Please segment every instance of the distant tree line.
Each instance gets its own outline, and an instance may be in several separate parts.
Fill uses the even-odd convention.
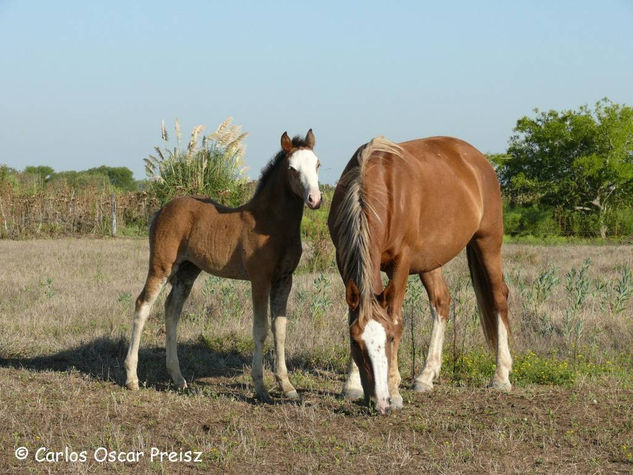
[[[517,122],[505,153],[488,155],[497,170],[504,198],[504,225],[506,234],[536,236],[633,237],[633,108],[603,99],[592,108],[583,106],[576,110],[542,112],[534,109],[534,116],[521,117]],[[236,206],[246,201],[253,191],[253,183],[248,182],[242,160],[245,148],[242,142],[246,134],[228,118],[210,135],[203,135],[204,126],[195,126],[187,143],[183,143],[179,122],[175,123],[176,144],[170,145],[164,122],[161,128],[162,147],[155,147],[153,154],[145,158],[147,180],[135,181],[129,168],[103,166],[81,171],[56,172],[50,166],[28,166],[21,172],[0,164],[0,236],[18,237],[25,235],[108,232],[107,211],[112,194],[118,197],[121,228],[144,234],[153,211],[174,197],[181,195],[199,195],[208,196],[225,205]],[[306,217],[304,225],[305,237],[323,243],[327,235],[326,210]]]
[[[56,172],[51,166],[27,166],[21,172],[4,165],[0,165],[0,182],[6,186],[13,186],[32,193],[48,188],[54,188],[63,185],[76,189],[88,186],[95,186],[101,188],[110,187],[119,192],[137,191],[144,186],[144,182],[135,180],[132,171],[126,167],[116,167],[102,166],[80,171],[66,171]]]

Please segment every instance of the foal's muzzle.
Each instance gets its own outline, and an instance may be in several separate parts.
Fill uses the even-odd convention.
[[[311,209],[319,209],[322,203],[322,197],[320,192],[315,192],[317,193],[309,193],[305,201],[306,201],[307,206]]]

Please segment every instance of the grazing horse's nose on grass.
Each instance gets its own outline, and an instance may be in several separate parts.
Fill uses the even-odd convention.
[[[375,407],[377,411],[378,412],[382,415],[387,415],[389,412],[390,406],[389,399],[385,399],[383,398],[376,401]]]

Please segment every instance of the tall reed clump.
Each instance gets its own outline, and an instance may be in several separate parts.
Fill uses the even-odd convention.
[[[161,136],[165,148],[155,147],[156,155],[150,155],[144,159],[146,173],[151,182],[150,192],[164,204],[176,196],[189,195],[201,195],[210,197],[222,204],[233,206],[241,204],[245,199],[247,193],[243,162],[245,147],[243,140],[248,134],[241,132],[241,127],[231,124],[232,118],[228,117],[211,135],[201,135],[205,127],[200,125],[194,127],[186,147],[182,147],[182,136],[179,121],[175,121],[176,145],[171,148],[166,147],[169,142],[164,120],[161,127]]]

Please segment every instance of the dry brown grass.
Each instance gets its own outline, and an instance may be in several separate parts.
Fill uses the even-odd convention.
[[[572,384],[552,387],[521,382],[509,395],[482,389],[478,378],[460,378],[453,365],[483,351],[484,340],[474,314],[474,300],[463,255],[447,266],[446,276],[453,295],[454,318],[447,332],[443,378],[434,393],[425,395],[404,391],[405,410],[384,419],[357,404],[336,399],[346,361],[346,310],[337,273],[297,275],[291,298],[288,355],[291,378],[303,396],[302,404],[291,404],[276,394],[276,405],[261,405],[254,400],[249,376],[251,316],[248,284],[201,275],[184,310],[180,326],[179,353],[184,376],[195,383],[187,393],[171,391],[164,363],[163,295],[155,307],[142,336],[138,375],[148,388],[134,393],[121,389],[132,305],[145,277],[148,253],[146,240],[61,240],[51,241],[0,241],[0,447],[0,471],[196,470],[240,472],[398,471],[471,472],[541,471],[546,472],[631,471],[633,460],[633,400],[631,367],[624,365],[611,372],[580,371]],[[600,368],[622,356],[630,358],[633,339],[633,303],[630,299],[617,315],[606,300],[624,268],[633,268],[632,247],[547,247],[509,245],[505,248],[505,271],[511,287],[511,313],[514,326],[515,355],[531,351],[554,360],[582,361]],[[152,463],[147,455],[139,464],[44,464],[14,459],[13,450],[20,446],[93,451],[99,445],[115,450],[202,450],[204,464]],[[404,387],[414,371],[419,371],[430,330],[426,297],[412,299],[422,289],[412,280],[405,312],[406,329],[401,354]],[[590,284],[582,307],[569,318],[570,293],[565,287],[565,273],[581,268],[588,256],[592,260],[586,274]],[[553,265],[560,282],[542,299],[534,289],[540,275]],[[271,387],[274,380],[268,372],[266,382]]]

